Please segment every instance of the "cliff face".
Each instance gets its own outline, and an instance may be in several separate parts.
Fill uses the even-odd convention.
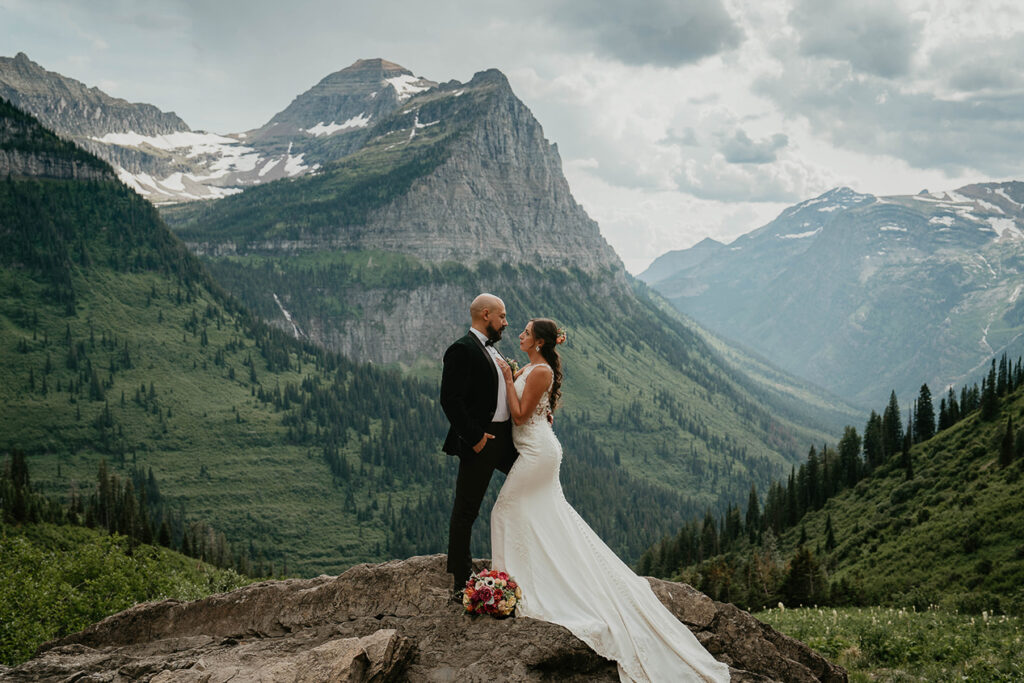
[[[398,110],[369,129],[370,141],[338,165],[323,169],[318,178],[297,179],[293,184],[261,188],[219,204],[176,229],[196,252],[217,256],[245,253],[286,254],[322,250],[380,250],[405,253],[427,262],[530,264],[535,267],[575,267],[587,271],[622,270],[621,261],[600,234],[597,225],[574,200],[562,172],[558,149],[544,138],[542,128],[499,71],[480,72],[468,83],[451,82],[409,98]],[[353,212],[352,206],[368,208]]]
[[[10,103],[0,99],[0,177],[32,177],[79,180],[114,180],[114,174],[108,165],[76,148],[73,144],[60,139]]]
[[[27,153],[16,150],[0,150],[0,178],[10,176],[41,177],[80,180],[113,180],[115,176],[108,170],[87,162],[52,155]]]
[[[575,266],[586,271],[622,268],[620,260],[600,234],[598,226],[574,200],[562,171],[558,149],[544,138],[542,127],[525,105],[515,96],[504,76],[496,70],[480,73],[465,87],[490,89],[487,107],[454,145],[449,159],[434,172],[415,183],[410,191],[372,216],[365,229],[367,246],[407,252],[429,261],[526,263],[539,268]]]
[[[498,619],[466,615],[460,606],[448,602],[450,578],[444,571],[444,555],[432,555],[374,565],[359,565],[337,577],[267,582],[190,603],[167,601],[136,606],[68,637],[44,645],[35,658],[5,673],[7,681],[63,680],[71,676],[92,680],[174,682],[245,680],[344,681],[609,681],[618,681],[616,664],[600,657],[563,627],[529,618]],[[732,681],[840,682],[848,679],[844,670],[831,664],[803,644],[777,632],[733,606],[715,602],[686,585],[650,579],[655,593],[715,657],[731,666]]]
[[[423,357],[438,358],[456,331],[466,327],[468,302],[480,291],[493,290],[516,305],[517,329],[527,315],[555,315],[564,303],[550,304],[545,297],[590,299],[612,289],[628,297],[623,264],[570,191],[556,147],[546,140],[541,126],[498,70],[477,73],[468,83],[450,82],[408,97],[394,112],[370,127],[366,144],[337,165],[324,167],[316,176],[254,189],[216,203],[179,224],[172,210],[165,214],[192,250],[206,257],[218,278],[264,316],[286,329],[358,359],[379,362],[412,362]],[[574,277],[563,287],[551,285],[570,270],[592,280],[584,286]],[[362,259],[358,269],[339,267]],[[277,264],[271,271],[262,270],[269,260]],[[513,293],[533,288],[528,298]]]

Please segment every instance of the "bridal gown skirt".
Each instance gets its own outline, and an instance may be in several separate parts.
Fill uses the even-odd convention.
[[[519,455],[492,510],[491,523],[493,566],[509,573],[524,590],[517,614],[563,625],[603,657],[617,661],[622,682],[729,681],[729,667],[711,657],[694,635],[661,604],[645,578],[639,577],[610,550],[566,501],[559,480],[561,446],[545,419],[512,428]]]

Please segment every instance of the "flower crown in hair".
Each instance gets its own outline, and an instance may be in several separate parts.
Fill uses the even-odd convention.
[[[562,328],[558,328],[556,333],[556,337],[555,341],[556,345],[564,343],[566,341],[567,337],[566,331]]]

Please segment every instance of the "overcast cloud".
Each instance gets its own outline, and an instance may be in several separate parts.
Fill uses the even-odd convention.
[[[708,235],[724,242],[762,225],[789,205],[843,184],[863,192],[890,194],[953,188],[971,182],[1024,177],[1024,11],[1015,0],[687,0],[645,0],[595,3],[584,0],[525,0],[519,3],[482,3],[465,0],[348,2],[335,0],[250,1],[150,0],[0,0],[0,55],[12,56],[21,50],[43,66],[129,100],[147,102],[176,113],[195,129],[232,133],[260,126],[318,80],[360,58],[384,57],[434,81],[467,80],[479,69],[500,68],[558,146],[574,193],[634,273],[666,250],[690,246]]]

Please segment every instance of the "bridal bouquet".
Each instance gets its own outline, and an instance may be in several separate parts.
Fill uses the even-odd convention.
[[[467,612],[479,614],[488,614],[496,616],[508,616],[514,611],[517,604],[522,595],[522,590],[518,585],[507,573],[490,569],[484,569],[477,573],[472,574],[463,592],[463,604]]]

